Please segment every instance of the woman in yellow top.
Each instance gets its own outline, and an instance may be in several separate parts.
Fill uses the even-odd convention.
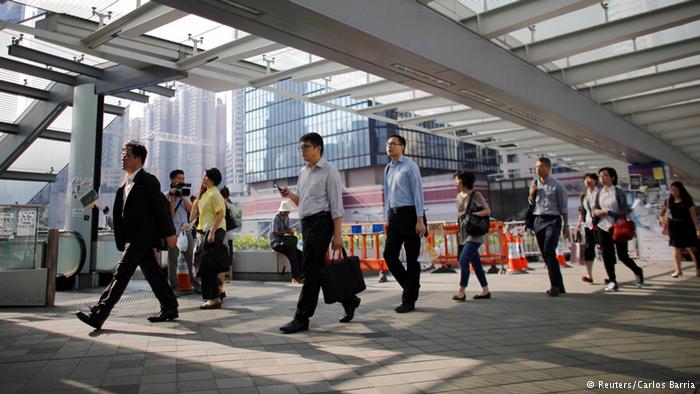
[[[214,167],[206,170],[201,185],[206,188],[206,192],[200,193],[200,197],[195,202],[191,211],[191,222],[198,215],[197,233],[198,233],[195,257],[202,256],[206,249],[207,258],[202,258],[198,266],[197,275],[201,277],[202,285],[202,295],[205,302],[199,309],[220,309],[221,305],[218,274],[226,268],[221,264],[217,264],[218,260],[227,261],[227,251],[223,241],[225,236],[224,219],[226,204],[217,187],[222,179],[220,171]]]

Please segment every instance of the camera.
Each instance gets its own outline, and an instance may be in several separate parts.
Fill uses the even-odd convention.
[[[181,195],[186,197],[191,195],[191,183],[179,183],[177,184],[172,184],[170,185],[171,189],[176,189],[174,193],[170,193],[173,195],[177,197],[181,196]]]

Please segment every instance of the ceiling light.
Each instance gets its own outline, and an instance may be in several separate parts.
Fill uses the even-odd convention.
[[[435,83],[446,87],[450,87],[454,85],[453,83],[449,82],[437,77],[402,64],[396,63],[392,65],[392,66],[406,73],[413,74],[430,81]]]
[[[231,0],[220,0],[218,1],[224,4],[235,8],[255,15],[258,16],[262,14],[262,12],[253,8],[247,6],[238,2]]]
[[[486,102],[486,103],[498,106],[504,106],[504,104],[481,94],[464,89],[460,89],[459,92],[473,99],[475,99],[479,101]]]

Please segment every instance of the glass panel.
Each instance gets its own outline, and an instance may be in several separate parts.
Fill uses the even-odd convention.
[[[56,173],[62,169],[68,162],[70,153],[70,144],[65,142],[42,139],[36,139],[28,148],[10,167],[10,170],[46,173]]]
[[[32,182],[0,179],[0,204],[25,204],[38,192],[46,185],[46,183],[40,182]]]
[[[3,257],[0,261],[0,271],[7,270],[33,269],[39,266],[40,262],[36,260],[37,226],[37,222],[39,214],[37,206],[20,206],[0,206],[0,253]]]

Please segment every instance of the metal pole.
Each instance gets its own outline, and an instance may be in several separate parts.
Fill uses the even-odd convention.
[[[59,229],[50,229],[48,233],[46,259],[47,277],[46,300],[45,306],[50,307],[55,306],[56,276],[57,271],[59,236]]]

